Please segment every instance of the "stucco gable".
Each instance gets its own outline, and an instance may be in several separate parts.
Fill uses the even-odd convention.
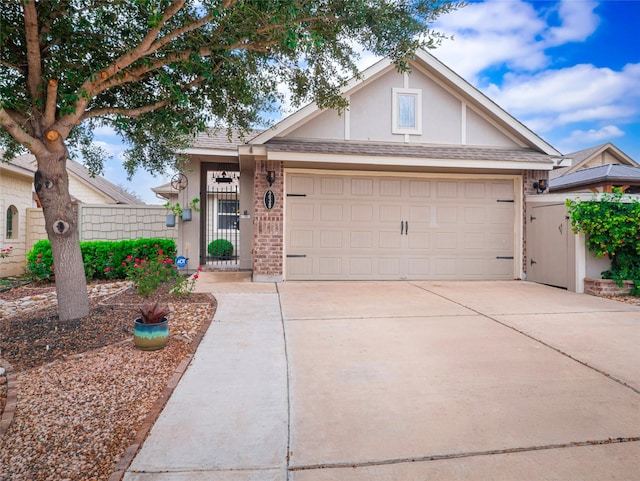
[[[388,59],[384,59],[362,73],[362,80],[353,80],[343,89],[344,95],[350,102],[350,108],[341,116],[335,111],[320,111],[314,104],[310,104],[254,138],[251,143],[258,144],[277,138],[312,140],[394,142],[406,144],[412,143],[457,146],[475,146],[534,150],[549,155],[560,155],[559,152],[426,51],[419,51],[411,63],[412,75],[401,75]],[[391,128],[393,89],[413,89],[420,92],[423,123],[421,133],[408,135],[393,133]]]

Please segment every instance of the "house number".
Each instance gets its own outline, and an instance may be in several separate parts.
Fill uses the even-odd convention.
[[[264,204],[267,209],[270,210],[274,207],[275,203],[275,195],[272,190],[267,190],[264,196]]]

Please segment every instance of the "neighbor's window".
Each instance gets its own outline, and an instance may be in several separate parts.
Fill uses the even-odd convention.
[[[239,205],[239,200],[232,200],[218,199],[218,229],[239,229],[239,217],[238,213]]]
[[[392,89],[393,95],[392,107],[393,111],[393,128],[392,132],[395,134],[411,134],[418,135],[422,133],[422,107],[421,90],[417,89],[402,89],[397,88]]]
[[[7,209],[6,216],[6,239],[13,239],[15,234],[17,235],[18,218],[18,213],[17,209],[13,204]]]

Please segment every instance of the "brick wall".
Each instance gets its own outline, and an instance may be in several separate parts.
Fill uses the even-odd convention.
[[[257,161],[254,176],[254,234],[253,279],[257,281],[281,281],[283,277],[283,261],[284,211],[283,184],[284,180],[282,163],[275,161]],[[275,205],[270,211],[264,206],[264,194],[270,189],[275,195]],[[273,170],[277,173],[275,182],[270,188],[266,179],[267,170]]]
[[[606,296],[628,295],[634,285],[632,281],[623,281],[623,286],[619,287],[612,279],[602,279],[584,278],[584,293],[586,294],[603,297]]]

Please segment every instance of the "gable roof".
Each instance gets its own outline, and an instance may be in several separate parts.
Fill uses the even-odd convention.
[[[67,169],[71,175],[80,181],[87,184],[99,192],[113,200],[115,204],[144,205],[144,202],[132,195],[100,176],[91,177],[88,170],[85,167],[71,159],[67,159]],[[36,160],[32,154],[23,154],[10,160],[7,164],[18,168],[32,178],[37,169],[35,164]]]
[[[609,155],[616,163],[609,162],[607,165],[626,165],[640,167],[640,164],[615,146],[610,142],[565,155],[573,160],[571,167],[556,169],[549,177],[553,179],[573,173],[586,168],[590,162],[600,157],[604,158],[605,155]]]
[[[606,185],[640,185],[640,167],[636,167],[627,165],[611,164],[582,169],[551,180],[549,181],[550,191],[570,190],[575,190],[581,188],[588,188]]]
[[[424,50],[418,50],[411,62],[413,68],[423,70],[452,92],[496,121],[531,149],[552,156],[562,156],[560,152],[500,107],[485,95],[441,62],[430,53]],[[255,144],[265,144],[276,137],[280,137],[319,115],[322,111],[315,103],[311,103],[277,123],[274,127],[256,135],[250,143]],[[343,95],[350,96],[358,90],[382,75],[395,69],[395,66],[390,59],[385,58],[363,71],[359,78],[350,79],[342,90]]]

